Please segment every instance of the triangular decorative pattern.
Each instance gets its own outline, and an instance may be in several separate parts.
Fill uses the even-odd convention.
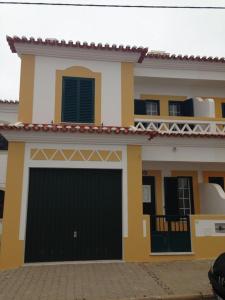
[[[71,158],[70,160],[75,161],[84,161],[83,155],[82,157],[80,151],[74,151],[74,153]]]
[[[161,133],[165,133],[172,134],[176,133],[184,135],[191,135],[189,134],[198,135],[215,135],[219,134],[221,135],[225,135],[225,122],[219,121],[220,122],[212,121],[192,120],[188,121],[180,120],[169,120],[157,119],[153,120],[150,118],[145,120],[141,120],[135,119],[136,126],[129,126],[134,130],[139,130],[156,131]]]
[[[118,150],[114,150],[112,151],[108,150],[104,150],[98,149],[100,150],[82,149],[49,149],[43,148],[45,149],[39,149],[33,148],[30,152],[30,158],[33,160],[48,160],[69,161],[113,161],[117,162],[122,160],[122,151]]]

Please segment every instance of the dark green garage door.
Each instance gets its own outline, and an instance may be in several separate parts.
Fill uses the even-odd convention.
[[[81,260],[91,260],[122,259],[122,216],[121,185],[121,170],[83,169],[53,169],[35,168],[30,170],[30,178],[28,204],[25,258],[26,262],[64,261]]]

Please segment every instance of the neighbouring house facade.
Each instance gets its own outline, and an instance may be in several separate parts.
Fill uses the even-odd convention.
[[[0,236],[1,238],[2,230],[2,219],[3,215],[4,199],[6,180],[7,160],[7,156],[8,144],[6,139],[1,135],[0,136]],[[8,124],[11,123],[16,123],[18,115],[18,101],[8,100],[4,100],[0,99],[0,123]]]
[[[8,153],[0,259],[0,267],[4,269],[18,267],[25,263],[92,260],[157,261],[161,260],[211,258],[225,250],[225,195],[224,191],[225,167],[225,59],[200,57],[175,56],[164,53],[154,53],[145,48],[74,43],[49,39],[44,40],[6,37],[12,52],[17,53],[21,60],[21,73],[18,118],[16,123],[0,122],[0,132],[8,141]]]

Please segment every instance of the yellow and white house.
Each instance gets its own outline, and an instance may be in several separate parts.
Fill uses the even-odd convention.
[[[175,56],[164,53],[148,52],[148,48],[69,42],[47,39],[7,37],[11,51],[19,56],[21,61],[20,95],[17,121],[8,123],[1,119],[0,132],[8,141],[8,153],[0,259],[0,269],[20,267],[25,263],[92,260],[153,261],[183,259],[213,258],[225,249],[225,195],[224,191],[225,167],[225,59],[200,57]]]

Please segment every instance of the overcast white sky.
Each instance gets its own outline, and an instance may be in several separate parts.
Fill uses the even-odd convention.
[[[59,7],[49,7],[0,5],[0,99],[19,99],[19,80],[20,60],[16,54],[12,54],[6,41],[6,35],[13,36],[15,35],[20,36],[64,39],[67,40],[109,43],[124,44],[142,46],[148,46],[150,50],[163,50],[172,53],[180,54],[216,56],[225,57],[225,10],[220,11],[216,10],[153,9],[97,8]],[[198,5],[225,6],[225,0],[106,0],[50,0],[46,2],[99,3],[153,5]],[[31,3],[36,1],[30,0]]]

